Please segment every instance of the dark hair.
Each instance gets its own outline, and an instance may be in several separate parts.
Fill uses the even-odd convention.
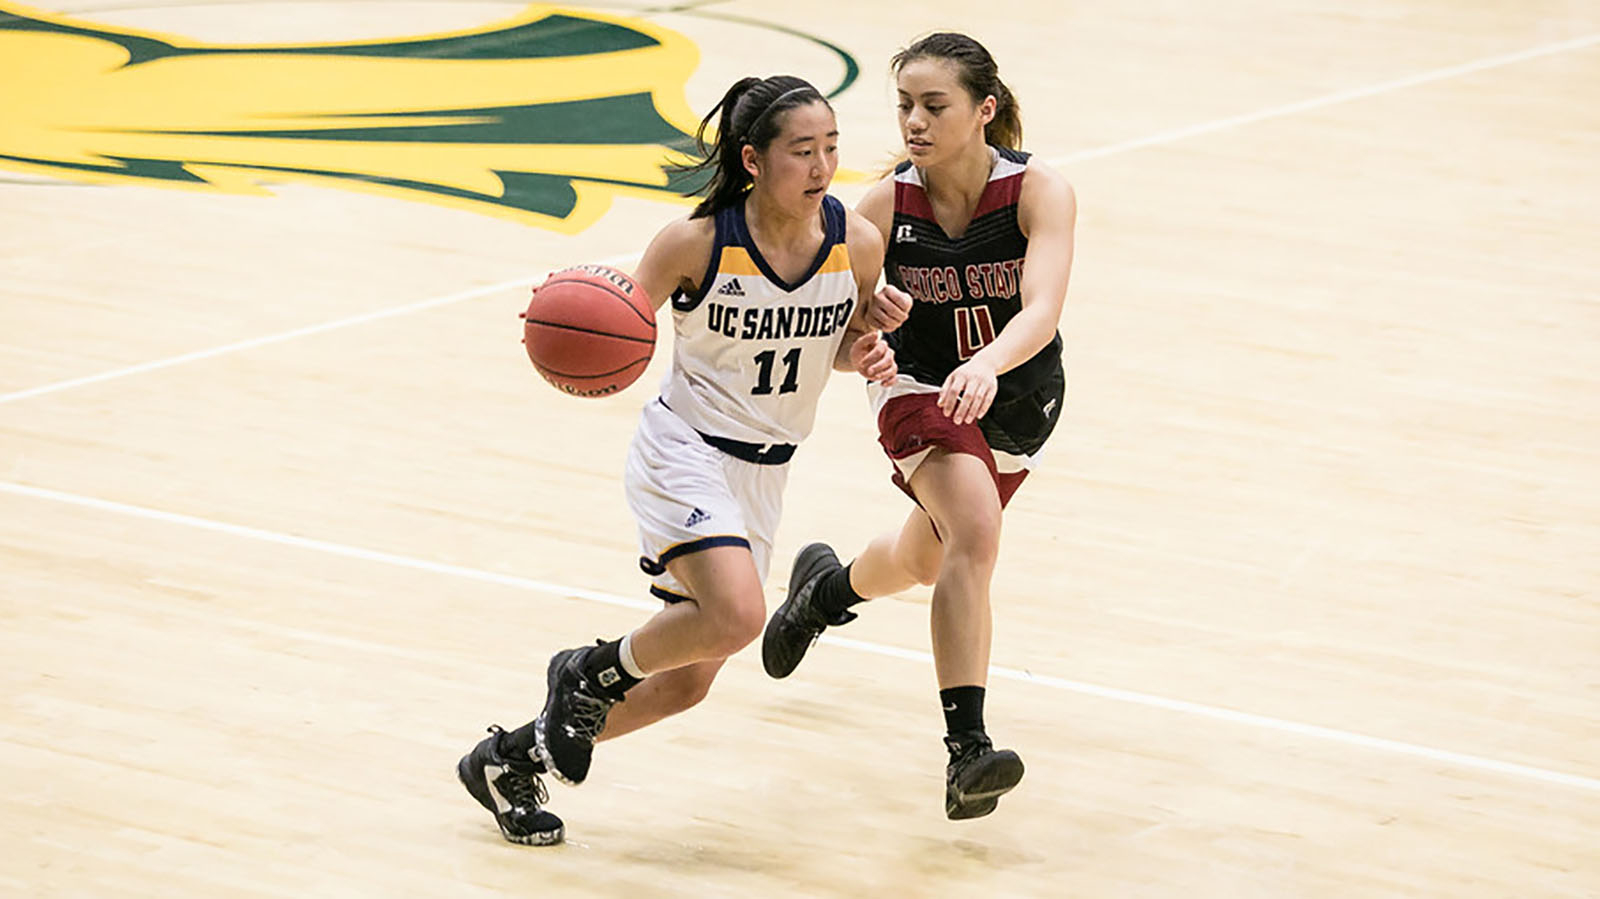
[[[945,60],[955,64],[960,82],[975,104],[981,104],[986,97],[993,96],[997,102],[995,117],[985,126],[985,141],[992,145],[1020,150],[1022,131],[1020,111],[1015,97],[999,77],[997,64],[989,52],[979,42],[964,34],[941,31],[922,38],[891,58],[891,71],[897,75],[908,62],[925,58]]]
[[[744,168],[741,147],[747,144],[762,152],[781,131],[781,114],[792,108],[816,102],[828,104],[822,94],[808,82],[796,76],[780,75],[764,79],[752,77],[743,78],[732,85],[718,104],[701,121],[694,140],[703,161],[683,169],[684,173],[711,172],[708,182],[685,196],[703,195],[704,199],[694,209],[691,218],[703,217],[739,202],[753,183],[750,173]],[[717,123],[715,141],[709,147],[705,137],[714,119]]]

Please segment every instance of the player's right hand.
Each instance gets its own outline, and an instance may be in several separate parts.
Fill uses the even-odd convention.
[[[892,349],[882,337],[881,332],[874,330],[866,333],[855,340],[851,347],[850,358],[855,370],[868,380],[879,382],[888,387],[899,373]]]
[[[891,285],[884,285],[868,301],[865,317],[868,326],[884,331],[893,331],[906,321],[912,306],[913,299],[906,293]]]

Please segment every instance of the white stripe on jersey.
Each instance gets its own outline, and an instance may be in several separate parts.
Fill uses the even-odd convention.
[[[1025,171],[1027,166],[1026,162],[1017,162],[1004,156],[991,145],[990,150],[992,165],[986,183],[1012,176]],[[913,184],[920,188],[926,189],[920,168],[913,165],[907,167],[904,171],[895,173],[894,180],[901,183]]]

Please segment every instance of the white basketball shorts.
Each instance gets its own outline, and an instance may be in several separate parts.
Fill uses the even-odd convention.
[[[627,499],[637,521],[641,550],[640,568],[652,576],[651,594],[671,603],[693,597],[664,567],[674,558],[716,546],[745,546],[751,551],[759,578],[765,583],[769,570],[774,538],[781,516],[783,491],[787,478],[789,464],[758,464],[744,461],[707,444],[698,433],[657,399],[645,406],[627,457],[624,482]]]

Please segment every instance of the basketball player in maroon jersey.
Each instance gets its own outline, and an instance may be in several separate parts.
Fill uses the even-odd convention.
[[[991,639],[990,584],[997,560],[1002,510],[1031,468],[1060,415],[1065,388],[1059,328],[1072,258],[1076,198],[1065,178],[1019,149],[1021,126],[1017,104],[986,49],[966,35],[937,32],[894,56],[900,126],[908,157],[857,206],[885,237],[887,287],[879,296],[909,304],[909,318],[889,339],[900,372],[896,381],[872,389],[882,446],[895,464],[893,479],[917,504],[902,526],[873,540],[847,567],[825,543],[803,547],[795,561],[787,600],[769,620],[763,640],[763,663],[772,677],[787,677],[825,627],[850,622],[854,604],[922,584],[934,586],[931,613],[932,645],[947,730],[946,814],[953,820],[987,815],[1024,774],[1016,752],[993,749],[982,715]]]

